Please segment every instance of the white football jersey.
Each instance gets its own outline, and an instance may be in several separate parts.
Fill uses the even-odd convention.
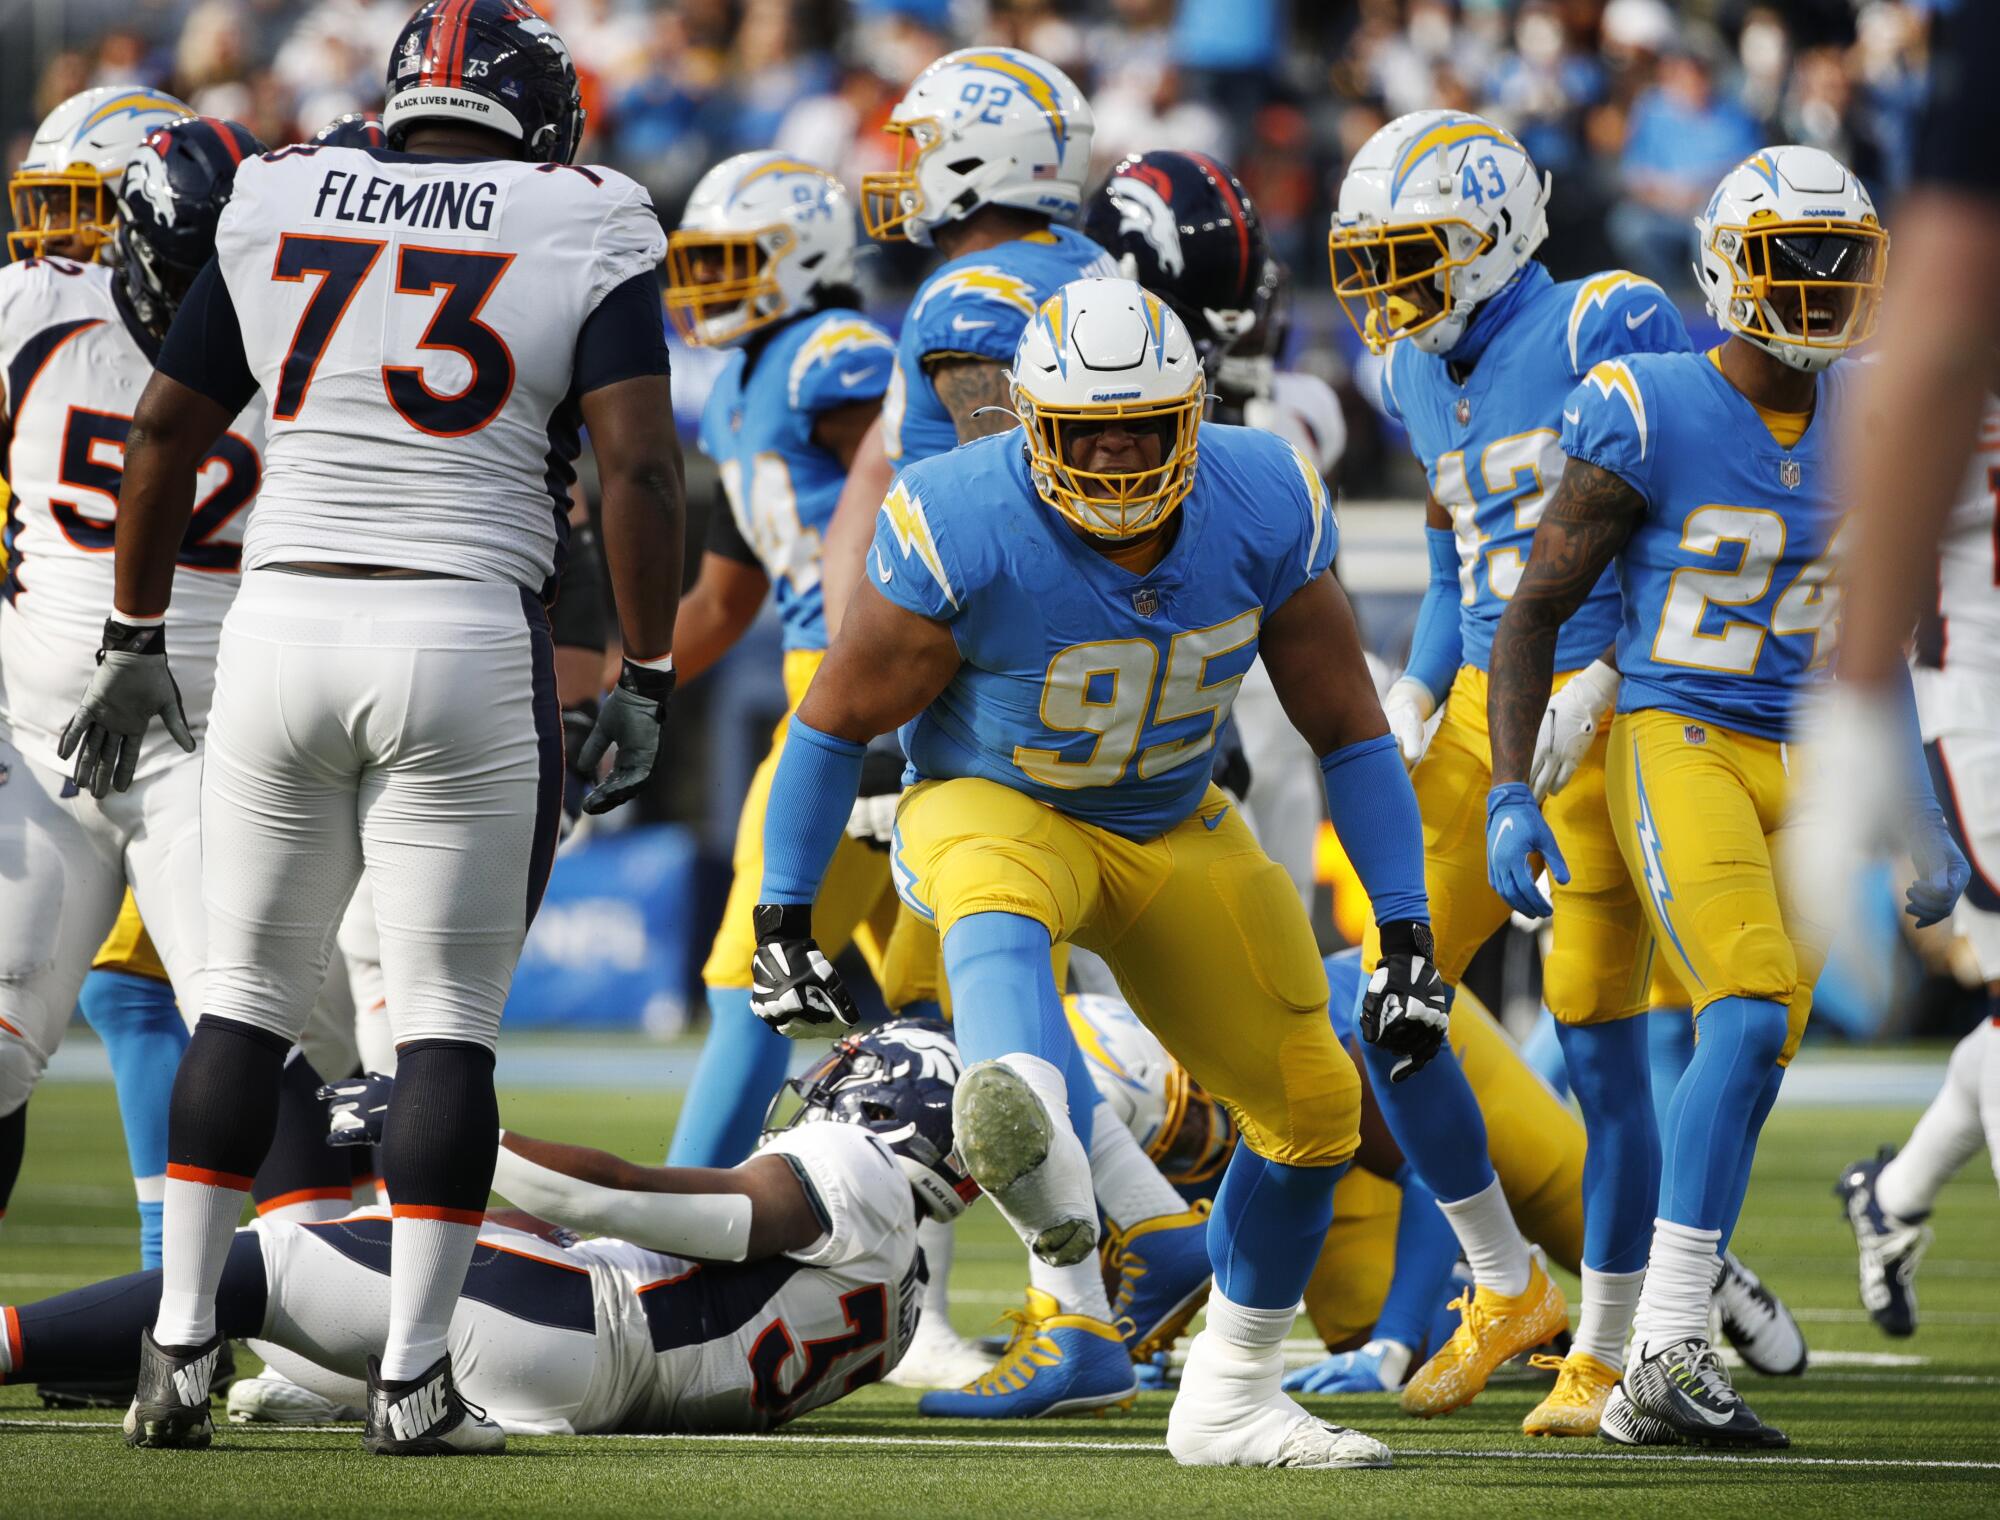
[[[920,1302],[916,1206],[911,1186],[888,1149],[861,1127],[831,1121],[800,1124],[777,1135],[759,1154],[788,1154],[802,1164],[831,1221],[827,1235],[811,1250],[747,1264],[700,1264],[609,1239],[586,1242],[573,1250],[617,1283],[616,1306],[605,1318],[619,1347],[616,1377],[595,1382],[591,1402],[607,1407],[580,1413],[577,1428],[659,1431],[766,1430],[880,1379],[899,1362],[913,1333]]]
[[[19,750],[54,769],[66,770],[55,744],[91,679],[104,623],[113,607],[114,533],[126,435],[134,408],[154,369],[115,304],[109,267],[41,257],[0,268],[0,400],[12,428],[4,475],[12,490],[6,529],[7,569],[0,619],[0,729]],[[237,589],[244,531],[262,472],[262,399],[249,405],[211,451],[198,478],[194,512],[180,555],[168,618],[168,648],[191,730],[200,738],[212,696],[220,625]],[[144,776],[183,753],[157,724],[142,750],[137,775]]]
[[[1925,738],[1947,733],[2000,733],[2000,522],[1996,522],[1996,501],[2000,501],[2000,398],[1987,397],[1967,476],[1940,545],[1936,607],[1919,636],[1920,670],[1915,682]]]
[[[269,444],[263,498],[244,547],[248,568],[302,559],[387,564],[541,588],[554,572],[558,517],[566,514],[580,419],[571,392],[573,361],[582,324],[612,289],[661,263],[666,241],[645,189],[612,169],[497,161],[442,161],[359,148],[290,147],[242,164],[217,234],[218,259],[243,332],[245,354],[268,407]]]
[[[1348,431],[1337,395],[1319,376],[1301,372],[1279,370],[1273,376],[1271,397],[1246,403],[1244,424],[1274,432],[1299,449],[1323,475],[1330,475],[1345,452]]]

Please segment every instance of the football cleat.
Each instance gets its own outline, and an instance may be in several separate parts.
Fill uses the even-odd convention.
[[[393,1382],[382,1379],[378,1357],[370,1356],[367,1362],[368,1401],[363,1446],[372,1455],[415,1456],[500,1453],[505,1449],[505,1435],[483,1410],[467,1402],[455,1387],[449,1352],[413,1380]]]
[[[1463,1316],[1453,1336],[1408,1380],[1399,1399],[1403,1413],[1429,1419],[1448,1413],[1472,1401],[1502,1362],[1540,1345],[1567,1326],[1567,1307],[1562,1292],[1538,1261],[1532,1261],[1529,1281],[1522,1293],[1508,1298],[1483,1287],[1466,1291],[1454,1303]]]
[[[915,1332],[900,1361],[883,1379],[891,1385],[917,1389],[958,1389],[976,1380],[994,1365],[994,1357],[960,1335],[944,1319],[926,1314],[920,1316]]]
[[[1565,1357],[1542,1355],[1531,1358],[1531,1365],[1541,1370],[1558,1370],[1556,1386],[1523,1421],[1523,1433],[1530,1437],[1588,1437],[1598,1433],[1609,1394],[1619,1384],[1620,1372],[1584,1351],[1573,1350]]]
[[[363,1408],[339,1402],[296,1383],[268,1365],[256,1377],[239,1380],[229,1389],[226,1403],[227,1419],[236,1424],[267,1424],[291,1426],[363,1420],[366,1412]]]
[[[1626,1394],[1621,1380],[1612,1385],[1603,1406],[1597,1432],[1601,1439],[1615,1445],[1641,1447],[1652,1446],[1677,1446],[1683,1444],[1672,1426],[1639,1411]]]
[[[1103,1247],[1104,1267],[1112,1285],[1112,1321],[1129,1328],[1128,1345],[1134,1362],[1148,1361],[1156,1352],[1168,1351],[1206,1301],[1213,1280],[1206,1242],[1210,1202],[1201,1199],[1184,1211],[1143,1221],[1124,1231],[1109,1225]]]
[[[1640,1359],[1628,1368],[1620,1384],[1635,1411],[1667,1426],[1680,1444],[1714,1447],[1774,1449],[1790,1445],[1785,1433],[1764,1423],[1733,1388],[1714,1349],[1704,1337],[1690,1337]]]
[[[1035,1255],[1052,1266],[1069,1266],[1083,1260],[1097,1245],[1097,1225],[1094,1205],[1082,1213],[1075,1206],[1080,1200],[1061,1196],[1067,1191],[1051,1157],[1059,1139],[1054,1121],[1028,1081],[1002,1061],[989,1059],[965,1070],[954,1087],[953,1116],[959,1154],[970,1174],[1020,1232]],[[1086,1161],[1081,1198],[1089,1201]]]
[[[919,1402],[919,1412],[927,1416],[984,1419],[1016,1419],[1103,1413],[1112,1408],[1130,1409],[1136,1401],[1137,1384],[1122,1328],[1088,1316],[1063,1314],[1053,1296],[1030,1287],[1024,1308],[1006,1312],[1015,1327],[1006,1351],[991,1368],[959,1390],[926,1393]]]
[[[1858,1160],[1843,1171],[1833,1190],[1843,1201],[1859,1254],[1860,1300],[1878,1326],[1889,1335],[1901,1337],[1914,1333],[1918,1318],[1915,1276],[1918,1264],[1934,1238],[1927,1214],[1908,1219],[1888,1213],[1879,1203],[1875,1189],[1880,1170],[1896,1154],[1893,1146],[1883,1146],[1873,1160]]]
[[[1799,1376],[1807,1369],[1808,1349],[1802,1331],[1789,1309],[1732,1252],[1723,1252],[1723,1269],[1713,1298],[1723,1334],[1750,1370],[1769,1377]]]
[[[1316,1418],[1279,1389],[1283,1357],[1275,1346],[1265,1355],[1223,1342],[1206,1330],[1190,1346],[1180,1389],[1169,1411],[1166,1441],[1170,1453],[1181,1465],[1324,1469],[1391,1466],[1390,1450],[1371,1436]]]
[[[216,1370],[226,1344],[219,1335],[196,1347],[160,1347],[149,1329],[143,1331],[136,1394],[123,1419],[124,1439],[129,1446],[162,1449],[205,1449],[214,1435],[208,1404]]]

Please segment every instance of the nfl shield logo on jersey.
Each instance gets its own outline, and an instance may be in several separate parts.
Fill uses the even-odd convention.
[[[1160,606],[1160,596],[1158,590],[1152,587],[1141,587],[1131,592],[1131,601],[1135,611],[1142,617],[1150,618],[1154,616]]]
[[[1470,425],[1471,408],[1469,398],[1460,397],[1456,403],[1455,412],[1456,419],[1460,426]]]
[[[1801,482],[1802,474],[1800,463],[1794,459],[1787,458],[1781,461],[1779,468],[1779,476],[1781,483],[1789,490],[1795,490]]]

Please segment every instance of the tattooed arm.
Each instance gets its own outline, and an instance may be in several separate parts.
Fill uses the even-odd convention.
[[[1537,528],[1521,580],[1504,612],[1491,649],[1489,716],[1495,785],[1527,781],[1539,727],[1550,695],[1557,638],[1561,626],[1580,606],[1645,515],[1646,500],[1617,474],[1572,458]]]
[[[1017,425],[1012,412],[1008,367],[990,360],[956,355],[927,356],[925,366],[942,405],[953,419],[960,444],[988,435],[1007,431]]]

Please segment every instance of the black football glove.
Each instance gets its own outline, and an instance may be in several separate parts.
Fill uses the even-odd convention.
[[[394,1085],[393,1076],[370,1072],[359,1076],[321,1086],[317,1091],[317,1098],[328,1105],[329,1128],[326,1143],[330,1146],[379,1145]]]
[[[106,620],[95,672],[78,708],[58,740],[58,756],[66,760],[75,752],[73,779],[78,788],[101,800],[111,791],[125,792],[131,786],[149,724],[157,716],[178,746],[189,753],[197,747],[188,726],[178,688],[167,665],[164,625],[137,627],[112,618]]]
[[[1428,1064],[1441,1048],[1448,1026],[1449,992],[1435,968],[1433,936],[1428,924],[1402,919],[1381,926],[1382,957],[1370,981],[1360,1009],[1359,1026],[1363,1040],[1399,1056],[1391,1071],[1391,1082],[1401,1082]]]
[[[763,1022],[789,1038],[832,1037],[856,1025],[859,1011],[844,983],[812,938],[810,905],[759,904],[752,913],[757,942],[752,965],[751,1009]]]
[[[594,775],[607,752],[615,750],[612,770],[582,799],[582,811],[595,815],[610,811],[635,796],[650,777],[659,756],[662,731],[675,681],[675,672],[649,669],[626,660],[617,684],[601,704],[592,729],[576,754],[574,768]]]

